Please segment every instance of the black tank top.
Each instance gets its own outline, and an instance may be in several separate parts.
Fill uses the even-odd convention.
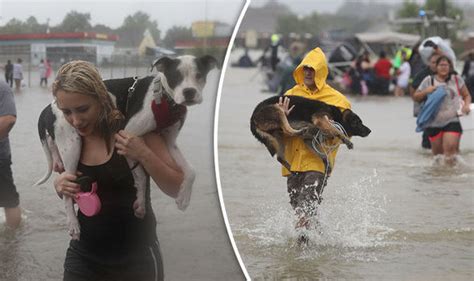
[[[100,199],[102,207],[99,213],[89,218],[79,211],[78,218],[81,228],[80,241],[75,246],[100,254],[100,253],[115,254],[126,253],[132,250],[150,245],[156,240],[156,222],[153,211],[151,207],[150,196],[149,179],[147,180],[146,197],[146,215],[144,219],[139,219],[134,215],[133,204],[136,198],[136,191],[132,174],[125,158],[125,157],[118,155],[115,150],[110,160],[103,164],[95,166],[89,166],[79,163],[78,169],[83,175],[87,175],[97,182],[97,193]]]

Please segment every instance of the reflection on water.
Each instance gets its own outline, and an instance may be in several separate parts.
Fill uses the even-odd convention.
[[[471,280],[474,275],[474,263],[471,256],[474,251],[474,191],[472,187],[474,180],[474,133],[466,131],[462,141],[461,153],[455,166],[451,166],[433,158],[430,152],[420,148],[421,135],[415,133],[415,120],[412,116],[412,102],[409,98],[379,97],[349,97],[354,110],[372,131],[368,138],[353,137],[354,150],[340,147],[334,171],[329,179],[317,217],[316,229],[308,232],[309,244],[305,247],[298,246],[297,239],[301,233],[294,230],[296,218],[289,204],[285,178],[281,177],[279,165],[250,133],[248,121],[255,105],[269,96],[259,92],[260,86],[258,80],[251,80],[253,70],[231,69],[227,73],[222,92],[218,133],[219,163],[223,196],[235,240],[250,276],[255,280],[279,279],[294,280]]]

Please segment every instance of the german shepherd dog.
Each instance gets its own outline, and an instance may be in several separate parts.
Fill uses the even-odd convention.
[[[250,125],[251,131],[257,140],[264,144],[272,156],[277,155],[277,160],[291,172],[290,164],[286,160],[284,156],[285,147],[283,140],[284,135],[291,136],[300,136],[311,149],[320,156],[323,157],[320,153],[313,148],[312,143],[313,138],[319,131],[328,138],[339,138],[349,149],[353,149],[353,143],[348,139],[352,136],[358,136],[365,137],[370,134],[371,130],[363,124],[361,119],[355,113],[348,109],[342,112],[338,107],[330,105],[320,101],[305,98],[297,96],[285,96],[289,98],[289,107],[295,106],[287,117],[285,113],[278,103],[281,96],[273,96],[259,103],[254,110],[250,120]],[[335,128],[330,120],[332,120],[342,125],[347,135]]]

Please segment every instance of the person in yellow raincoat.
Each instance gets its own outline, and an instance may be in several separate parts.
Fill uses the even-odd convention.
[[[282,166],[282,175],[287,177],[287,186],[290,199],[290,203],[298,216],[300,220],[295,227],[309,227],[309,218],[316,215],[316,207],[320,202],[323,188],[326,184],[326,180],[330,172],[334,166],[338,145],[337,141],[327,141],[329,145],[336,145],[335,149],[330,152],[328,157],[331,168],[328,170],[322,159],[307,147],[303,140],[297,136],[293,137],[285,137],[285,157],[291,167],[291,172]],[[292,96],[299,96],[310,99],[318,100],[337,107],[342,111],[351,108],[351,104],[345,96],[331,87],[325,82],[328,75],[328,69],[325,55],[319,47],[309,51],[293,73],[296,85],[284,94],[285,98],[278,103],[288,115],[291,110],[298,110],[297,106],[293,108],[288,108],[289,102],[287,98],[291,99]]]

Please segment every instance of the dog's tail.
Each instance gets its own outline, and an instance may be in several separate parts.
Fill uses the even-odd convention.
[[[277,109],[277,110],[281,124],[280,124],[283,131],[286,135],[293,136],[298,135],[304,130],[302,129],[296,130],[290,125],[287,117],[283,109],[280,107],[276,105],[273,106]]]
[[[48,136],[47,138],[43,140],[44,139],[41,140],[42,146],[46,156],[48,164],[48,169],[45,175],[39,180],[34,184],[34,186],[38,186],[42,184],[48,180],[52,173],[52,167],[53,163],[52,156],[52,152],[51,152],[48,144],[48,140],[50,137]]]

